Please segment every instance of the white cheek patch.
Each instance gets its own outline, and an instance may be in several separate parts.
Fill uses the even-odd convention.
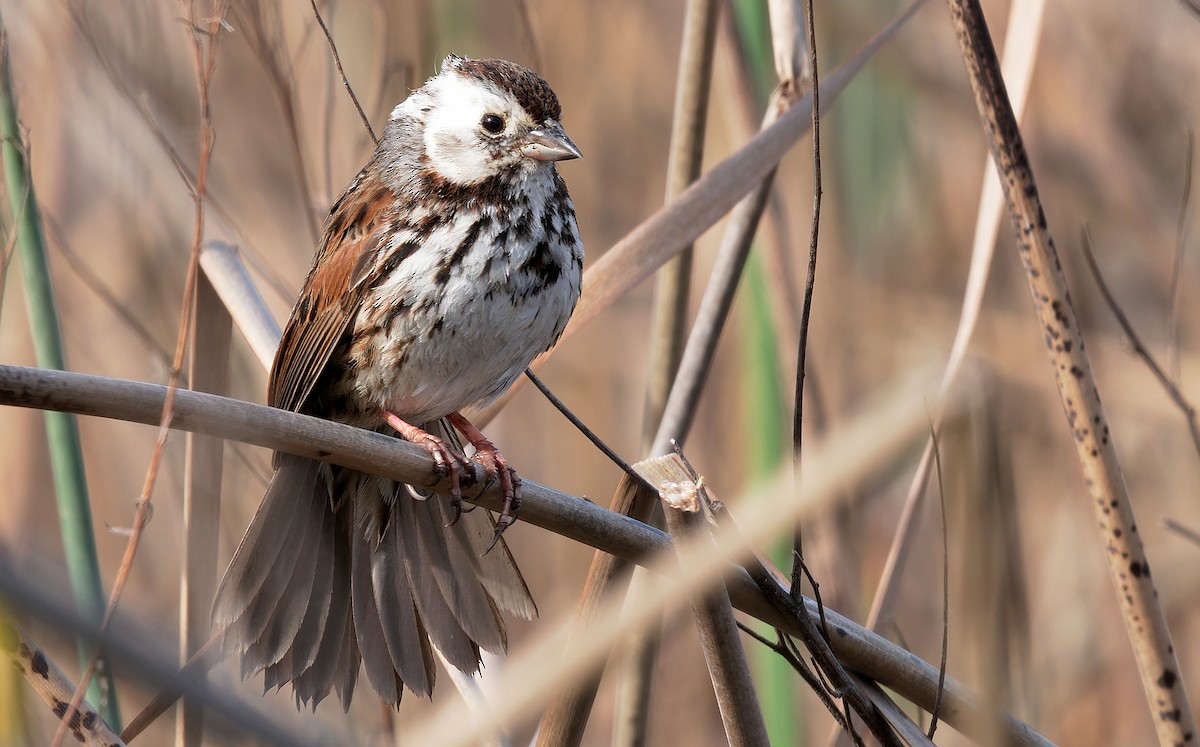
[[[488,151],[480,141],[479,122],[485,113],[510,112],[513,104],[500,95],[475,81],[469,81],[456,74],[442,74],[432,81],[430,86],[434,87],[431,98],[438,103],[427,114],[425,120],[425,145],[433,167],[443,177],[460,184],[473,184],[488,178],[494,171]]]

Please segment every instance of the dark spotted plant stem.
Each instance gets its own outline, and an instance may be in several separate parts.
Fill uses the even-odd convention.
[[[978,0],[948,0],[951,16],[987,139],[1001,179],[1019,252],[1092,505],[1116,594],[1132,644],[1161,745],[1182,745],[1195,740],[1195,726],[1166,621],[1153,581],[1125,482],[1065,280],[1016,119],[1007,96],[995,50]]]

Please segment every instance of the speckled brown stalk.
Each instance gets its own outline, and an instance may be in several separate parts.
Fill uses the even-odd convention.
[[[1118,600],[1130,637],[1161,745],[1182,745],[1194,742],[1195,726],[1164,614],[1160,607],[1127,489],[1058,256],[1048,226],[1018,126],[1000,72],[999,63],[978,0],[949,0],[948,4],[990,148],[1000,174],[1022,262],[1095,515]]]
[[[0,654],[11,661],[41,700],[60,718],[66,713],[76,687],[36,643],[26,633],[0,619]],[[90,703],[82,699],[66,726],[68,731],[77,742],[92,747],[124,747],[124,743]]]

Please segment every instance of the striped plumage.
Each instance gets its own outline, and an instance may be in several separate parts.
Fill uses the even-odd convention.
[[[553,162],[580,155],[559,125],[559,101],[541,78],[512,62],[451,57],[437,75],[395,108],[374,155],[332,208],[312,269],[286,327],[270,377],[269,402],[274,406],[403,436],[420,443],[452,468],[462,460],[443,418],[458,427],[515,500],[519,481],[487,441],[457,411],[488,402],[508,388],[535,356],[554,345],[579,297],[583,258],[572,203]],[[276,454],[274,478],[218,589],[213,617],[226,628],[226,648],[241,654],[243,677],[264,669],[267,688],[292,683],[298,703],[317,703],[335,688],[348,709],[361,659],[373,687],[387,703],[398,704],[403,688],[431,695],[435,672],[430,640],[456,668],[477,671],[480,650],[503,652],[507,640],[501,609],[529,619],[537,610],[503,540],[487,553],[497,531],[488,511],[457,512],[456,496],[430,497],[382,478],[285,454]]]

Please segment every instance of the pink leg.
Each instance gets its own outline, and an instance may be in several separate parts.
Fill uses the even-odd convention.
[[[513,523],[520,507],[520,492],[521,480],[494,444],[488,439],[460,413],[454,412],[447,416],[446,420],[463,434],[477,451],[471,458],[482,465],[488,473],[499,479],[504,495],[504,504],[496,526],[495,535],[497,540],[505,529]]]
[[[384,411],[384,420],[401,435],[404,439],[429,451],[435,462],[435,483],[448,476],[450,481],[450,494],[455,507],[459,506],[461,501],[461,491],[460,482],[463,468],[467,463],[466,458],[451,447],[441,438],[405,421],[390,411]]]

